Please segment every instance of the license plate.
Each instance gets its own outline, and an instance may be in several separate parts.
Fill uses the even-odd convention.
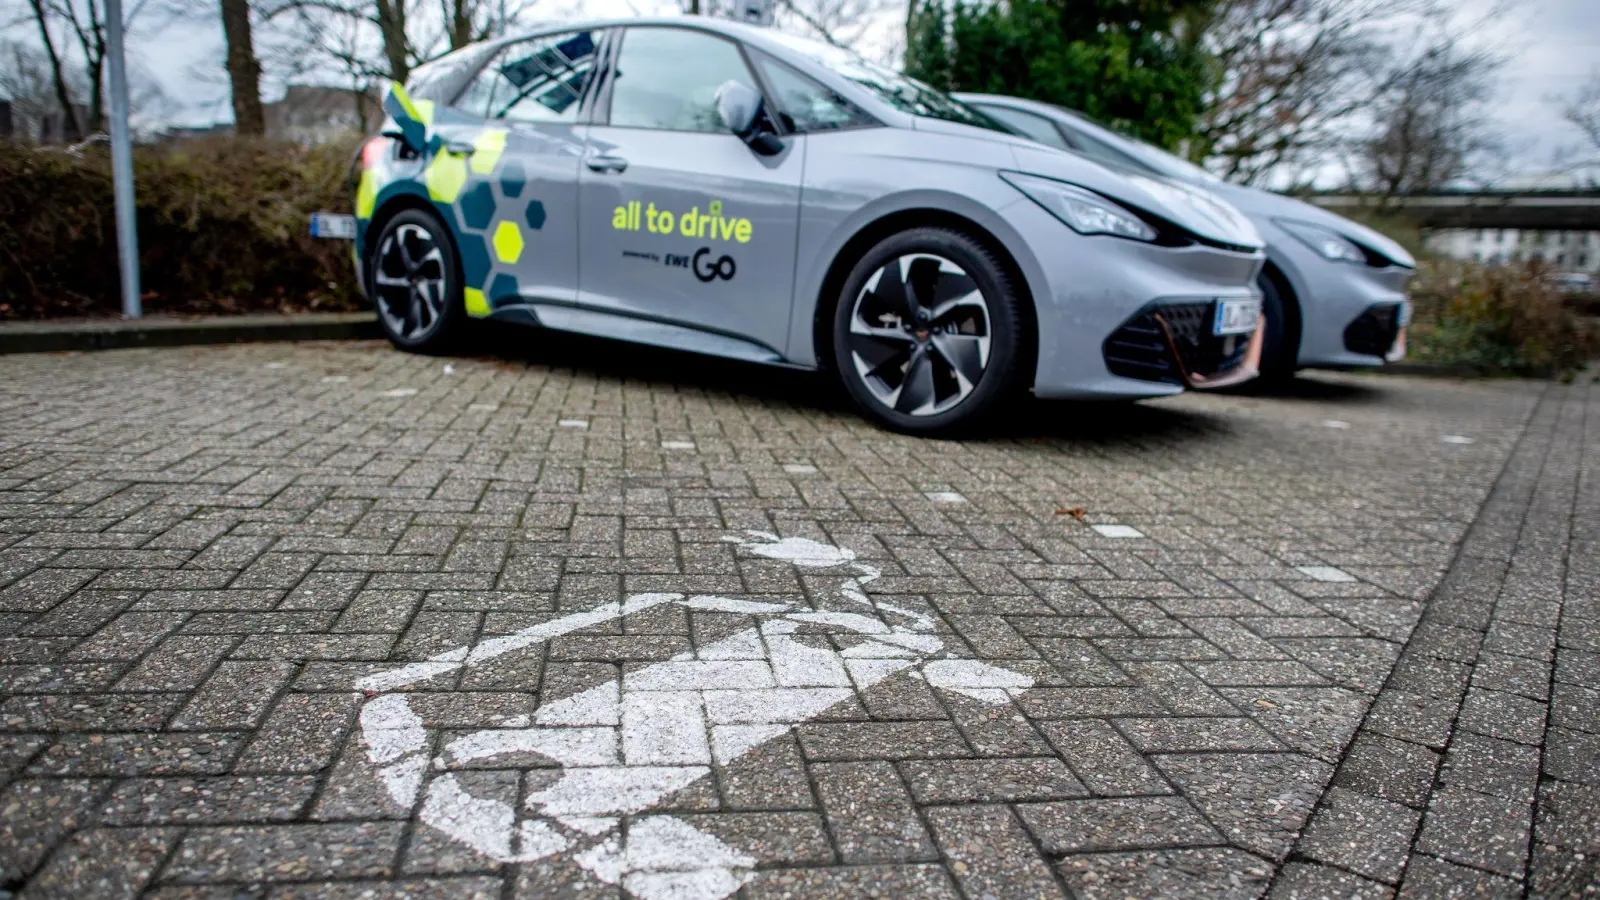
[[[1260,302],[1252,297],[1241,299],[1222,299],[1217,301],[1213,333],[1218,336],[1251,332],[1256,328],[1260,313]]]
[[[312,237],[331,239],[352,240],[356,237],[357,229],[355,217],[350,215],[325,213],[314,213],[310,219],[310,232]]]

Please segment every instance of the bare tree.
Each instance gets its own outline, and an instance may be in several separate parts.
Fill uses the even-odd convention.
[[[220,0],[221,18],[226,44],[226,69],[229,77],[236,134],[260,136],[265,134],[265,120],[260,91],[261,65],[254,48],[250,0]]]
[[[869,31],[883,23],[885,15],[902,7],[900,0],[776,0],[775,23],[779,28],[816,38],[838,47],[856,48]]]
[[[1352,120],[1396,81],[1400,54],[1393,38],[1398,23],[1440,14],[1439,0],[1220,0],[1200,26],[1216,67],[1217,81],[1189,152],[1193,158],[1212,160],[1213,167],[1227,179],[1250,184],[1306,158],[1327,155],[1343,138]]]
[[[1483,107],[1492,93],[1492,77],[1498,61],[1486,52],[1467,49],[1452,41],[1428,49],[1373,109],[1374,131],[1370,138],[1356,146],[1356,169],[1381,208],[1397,195],[1440,188],[1471,174],[1481,159],[1498,145]]]
[[[1570,97],[1561,99],[1561,111],[1563,118],[1582,132],[1596,153],[1600,153],[1600,69],[1596,69],[1591,72],[1587,81]]]
[[[47,56],[55,94],[64,121],[71,124],[71,130],[80,135],[85,133],[84,122],[80,121],[68,84],[61,57],[57,50],[50,28],[51,13],[46,4],[46,0],[29,0],[29,6]]]

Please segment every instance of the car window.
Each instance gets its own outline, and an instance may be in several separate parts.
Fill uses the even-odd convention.
[[[751,52],[756,64],[775,95],[775,101],[780,113],[787,117],[787,125],[798,132],[816,132],[878,124],[872,118],[829,88],[804,75],[785,64],[757,52]]]
[[[1049,120],[1039,115],[1006,107],[984,104],[973,104],[979,109],[993,118],[1017,130],[1020,134],[1045,144],[1063,149],[1071,149],[1062,135]]]
[[[1107,142],[1099,139],[1078,128],[1064,126],[1079,151],[1093,159],[1122,168],[1131,168],[1141,172],[1160,174],[1153,167],[1131,155],[1117,149]]]
[[[457,108],[486,118],[528,122],[576,122],[583,90],[593,68],[601,31],[587,30],[540,37],[511,44],[497,52],[455,103]]]
[[[730,79],[754,87],[756,83],[735,43],[703,32],[680,28],[631,28],[626,32],[612,70],[609,125],[660,130],[725,133],[716,105],[717,90]]]
[[[908,76],[871,62],[850,50],[777,31],[764,31],[763,39],[779,44],[804,56],[875,95],[879,100],[904,113],[1010,133],[1011,129],[1003,126],[982,112]]]

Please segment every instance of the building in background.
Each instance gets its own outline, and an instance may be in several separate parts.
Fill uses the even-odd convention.
[[[264,105],[267,138],[292,141],[304,144],[318,144],[375,129],[383,116],[379,98],[370,92],[364,93],[347,89],[310,85],[289,85],[282,100]]]
[[[1515,264],[1537,260],[1558,271],[1600,274],[1600,230],[1501,228],[1432,228],[1424,233],[1424,245],[1431,251],[1453,258],[1493,265]],[[1595,184],[1580,174],[1559,172],[1516,176],[1495,184],[1489,191],[1512,197],[1530,194],[1593,194]]]

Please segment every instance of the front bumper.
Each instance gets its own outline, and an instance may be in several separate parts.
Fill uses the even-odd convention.
[[[1160,308],[1202,303],[1208,310],[1217,299],[1258,297],[1254,282],[1265,258],[1262,253],[1243,253],[1200,245],[1166,247],[1113,237],[1077,235],[1029,200],[1005,210],[1019,234],[1050,239],[1047,247],[1030,240],[1031,259],[1024,263],[1037,318],[1039,344],[1033,393],[1043,398],[1132,399],[1178,394],[1188,387],[1219,386],[1217,379],[1227,374],[1245,378],[1244,369],[1195,364],[1185,355],[1182,323],[1167,317],[1170,337],[1152,322],[1160,351],[1174,360],[1173,378],[1151,378],[1127,368],[1113,369],[1105,351],[1108,340],[1141,314]],[[1244,353],[1248,341],[1230,351]]]
[[[1308,367],[1350,368],[1379,366],[1398,349],[1403,355],[1403,340],[1400,335],[1407,317],[1406,285],[1415,271],[1401,266],[1375,267],[1328,261],[1291,241],[1274,241],[1268,255],[1289,279],[1301,312],[1301,337],[1297,365]]]
[[[1195,389],[1212,389],[1235,385],[1258,376],[1263,334],[1261,323],[1249,334],[1213,335],[1209,327],[1215,316],[1215,301],[1154,303],[1128,320],[1103,343],[1102,351],[1108,370],[1119,376]]]

